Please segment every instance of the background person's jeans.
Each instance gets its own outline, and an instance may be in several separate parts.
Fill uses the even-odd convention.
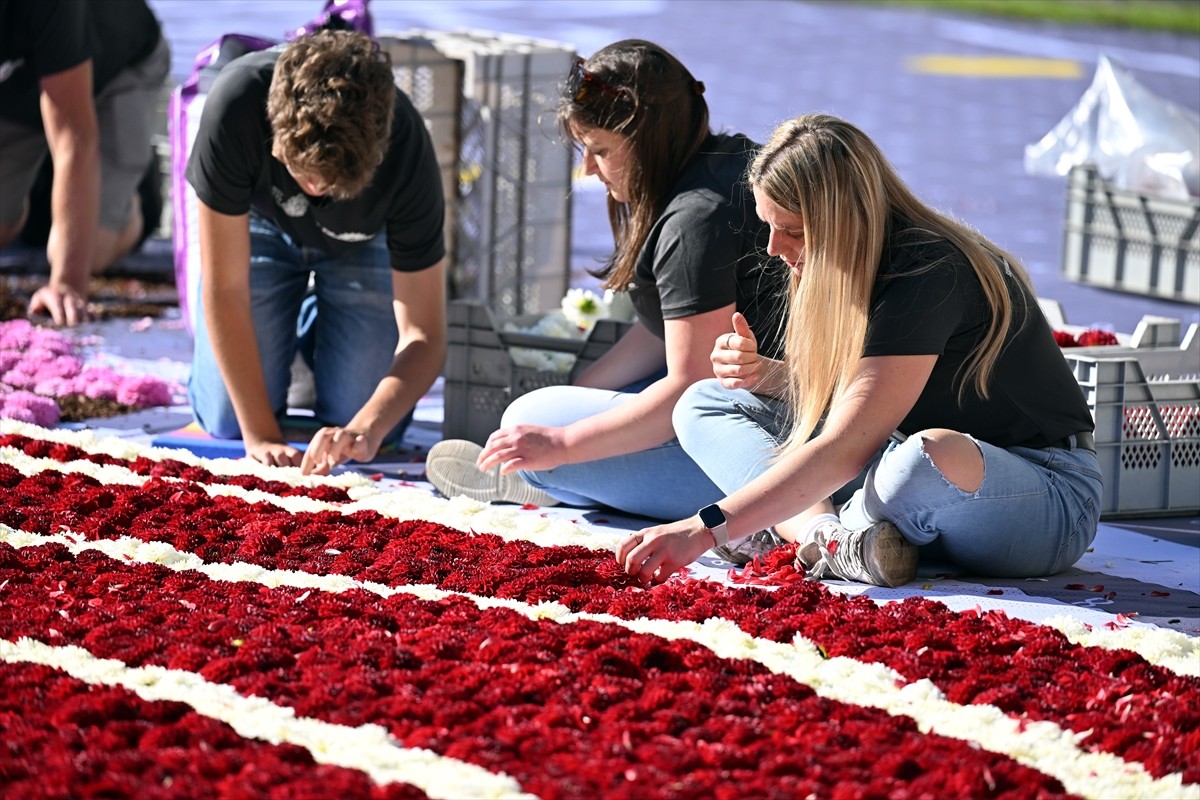
[[[302,307],[304,307],[305,359],[313,369],[316,392],[315,418],[324,424],[343,426],[361,409],[393,362],[398,334],[392,303],[392,274],[384,235],[377,236],[360,249],[340,258],[330,258],[318,249],[300,246],[266,219],[252,211],[250,218],[251,251],[250,280],[252,315],[269,401],[278,418],[285,414],[292,364],[298,349]],[[195,420],[206,431],[217,438],[242,438],[234,409],[215,359],[202,308],[198,307],[193,359],[188,389]],[[399,439],[411,418],[410,414],[384,441]],[[312,298],[306,303],[311,275],[313,283]]]
[[[841,521],[849,529],[859,529],[879,520],[891,521],[910,542],[922,546],[922,557],[945,559],[975,575],[1028,577],[1052,574],[1070,566],[1082,556],[1096,534],[1103,480],[1096,454],[1082,449],[999,447],[977,441],[984,459],[984,481],[977,492],[966,492],[950,483],[926,455],[921,437],[915,435],[902,443],[892,442],[865,476],[865,482],[840,508]],[[682,447],[724,491],[732,492],[763,472],[769,466],[775,445],[784,437],[780,401],[760,397],[743,390],[726,390],[715,380],[706,380],[689,387],[675,408],[674,425]]]
[[[605,506],[630,514],[671,521],[691,516],[704,506],[719,500],[723,494],[681,448],[675,439],[648,450],[587,462],[563,465],[550,470],[518,472],[524,480],[567,504],[581,506]],[[639,386],[632,386],[620,391],[570,386],[554,386],[536,390],[515,399],[502,416],[502,427],[526,424],[560,427],[594,415],[633,399]]]

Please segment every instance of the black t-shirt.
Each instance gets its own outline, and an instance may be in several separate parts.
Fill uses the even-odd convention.
[[[985,400],[969,385],[960,407],[958,400],[962,366],[977,343],[985,336],[991,317],[980,282],[965,255],[949,242],[917,231],[901,219],[893,219],[873,294],[865,351],[866,356],[937,354],[938,358],[923,392],[898,429],[907,436],[927,428],[946,428],[963,432],[996,446],[1047,447],[1076,432],[1093,430],[1094,423],[1080,387],[1069,368],[1035,299],[1015,278],[1007,281],[1014,306],[1012,325],[990,381],[990,397]]]
[[[711,134],[699,154],[673,185],[663,212],[656,221],[636,263],[629,297],[643,326],[660,338],[664,338],[664,320],[688,317],[734,304],[746,317],[765,356],[778,357],[783,347],[780,325],[787,298],[788,272],[783,262],[766,256],[769,228],[758,219],[746,172],[757,146],[743,135]]]
[[[39,83],[41,78],[75,67],[89,58],[93,59],[93,88],[96,95],[121,71],[144,60],[152,53],[161,36],[159,23],[143,0],[0,0],[0,117],[37,129],[41,128]]]
[[[394,118],[388,150],[371,183],[356,197],[346,200],[308,197],[282,163],[272,156],[272,134],[267,112],[267,95],[282,46],[248,54],[229,63],[220,73],[205,100],[198,131],[190,153],[186,175],[198,198],[213,210],[226,215],[242,215],[254,208],[302,245],[314,247],[335,258],[356,250],[386,228],[391,267],[399,271],[418,271],[432,266],[445,257],[443,187],[432,143],[422,118],[405,94],[397,88]]]

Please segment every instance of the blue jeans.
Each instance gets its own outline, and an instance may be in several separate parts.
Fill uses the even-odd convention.
[[[998,447],[976,440],[984,460],[984,480],[977,492],[964,491],[946,479],[925,452],[921,435],[913,435],[903,442],[891,442],[865,475],[865,482],[839,508],[844,526],[856,530],[883,519],[892,522],[906,539],[922,547],[922,556],[944,559],[974,575],[1028,577],[1054,574],[1074,564],[1092,543],[1098,524],[1103,481],[1096,453],[1083,449]],[[682,447],[726,493],[730,493],[767,470],[776,445],[785,437],[782,402],[739,390],[726,390],[715,380],[706,380],[689,387],[675,408],[674,425]]]
[[[675,439],[659,446],[638,452],[583,463],[567,464],[545,471],[520,471],[520,476],[530,484],[543,490],[562,502],[579,506],[604,506],[629,514],[664,520],[675,520],[691,516],[702,507],[720,499],[724,494],[687,455]],[[619,391],[569,386],[554,386],[536,390],[515,399],[502,416],[502,426],[528,424],[560,427],[603,412],[635,397],[634,386]]]
[[[251,255],[250,272],[251,307],[256,339],[271,407],[280,419],[285,415],[292,364],[300,347],[313,370],[316,390],[315,418],[324,424],[343,426],[362,408],[392,364],[399,335],[392,305],[392,276],[385,235],[381,234],[348,255],[333,259],[315,248],[300,245],[265,218],[254,212],[250,216]],[[216,438],[241,438],[240,426],[213,352],[202,307],[198,307],[192,368],[187,390],[197,424]],[[384,441],[398,439],[412,415],[408,416]]]

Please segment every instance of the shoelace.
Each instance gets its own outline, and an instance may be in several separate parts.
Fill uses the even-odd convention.
[[[801,555],[812,555],[815,551],[819,558],[810,566],[805,567],[806,575],[813,578],[832,577],[845,580],[854,580],[865,571],[861,558],[861,547],[857,546],[855,533],[862,535],[862,531],[852,532],[831,524],[823,526],[816,531],[813,544],[802,549]]]

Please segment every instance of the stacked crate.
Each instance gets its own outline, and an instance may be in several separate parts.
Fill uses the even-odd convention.
[[[1178,199],[1144,194],[1119,188],[1102,178],[1093,166],[1073,167],[1069,175],[1062,271],[1065,276],[1077,282],[1177,301],[1200,302],[1200,198]]]
[[[1200,326],[1193,324],[1181,339],[1179,320],[1148,316],[1141,321],[1126,346],[1105,346],[1065,349],[1064,354],[1085,395],[1096,423],[1095,438],[1105,485],[1101,511],[1103,518],[1177,516],[1200,513]]]
[[[557,133],[554,114],[561,87],[576,55],[572,47],[548,41],[480,31],[413,30],[387,36],[389,40],[428,43],[442,56],[461,65],[460,91],[448,96],[433,113],[438,119],[452,108],[457,124],[453,146],[457,154],[455,190],[448,194],[454,209],[450,227],[453,244],[451,296],[486,301],[496,313],[509,317],[556,308],[569,286],[572,151]],[[440,149],[449,139],[435,132],[435,143]]]

